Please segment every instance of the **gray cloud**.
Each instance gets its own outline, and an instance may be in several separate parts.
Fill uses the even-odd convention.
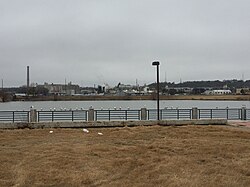
[[[32,82],[42,83],[47,82],[62,83],[65,79],[83,85],[101,84],[105,82],[114,85],[121,82],[134,84],[137,78],[140,84],[153,82],[155,78],[155,71],[151,64],[153,60],[161,60],[161,80],[163,81],[166,73],[168,81],[190,80],[227,79],[241,78],[242,72],[249,80],[250,40],[250,2],[246,0],[192,0],[188,1],[182,0],[108,0],[104,1],[92,0],[21,0],[0,0],[0,78],[4,79],[6,86],[13,86],[25,84],[26,66],[30,65]]]

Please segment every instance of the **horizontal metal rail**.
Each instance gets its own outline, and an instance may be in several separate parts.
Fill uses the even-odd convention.
[[[199,112],[198,117],[200,119],[224,119],[233,120],[237,120],[241,119],[241,109],[198,109]]]
[[[104,120],[112,121],[115,120],[140,120],[140,115],[141,111],[139,110],[95,110],[95,120],[99,121]]]
[[[191,119],[192,114],[192,110],[190,109],[163,109],[165,110],[160,110],[162,115],[161,114],[161,118],[162,120],[167,119]]]
[[[87,121],[87,111],[85,110],[78,110],[74,111],[38,111],[37,114],[37,118],[38,122],[49,121],[83,121]]]
[[[192,110],[190,109],[161,109],[160,112],[160,118],[161,120],[172,119],[191,119],[192,115]],[[151,109],[149,110],[148,111],[148,120],[156,120],[157,118],[157,110],[155,109]]]
[[[246,109],[246,120],[250,120],[250,109]]]
[[[46,111],[21,111],[0,111],[0,122],[43,122],[66,121],[89,121],[93,120],[100,121],[115,121],[138,120],[157,120],[157,110],[153,109],[129,110],[92,110],[93,111],[87,110],[76,110],[58,111],[54,110]],[[191,109],[160,109],[160,120],[175,119],[179,120],[180,119],[217,119],[240,120],[250,120],[250,109],[242,108],[234,108],[218,109],[220,108],[212,109],[199,109],[195,108]]]
[[[0,122],[14,122],[12,123],[17,122],[29,122],[29,111],[0,111]]]

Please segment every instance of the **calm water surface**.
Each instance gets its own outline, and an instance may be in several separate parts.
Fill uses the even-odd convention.
[[[87,109],[91,107],[95,109],[114,109],[114,107],[119,108],[126,109],[130,108],[131,109],[139,109],[143,107],[150,109],[156,108],[156,101],[143,100],[141,101],[138,100],[134,101],[41,101],[23,102],[25,101],[17,102],[12,102],[0,103],[0,110],[29,110],[31,106],[39,110],[44,109],[42,110],[58,109],[56,110],[65,109]],[[241,108],[243,105],[250,109],[250,101],[211,101],[177,100],[161,100],[160,103],[160,108],[166,108],[164,107],[172,108],[170,107],[177,108],[190,108],[194,107],[203,108],[227,108],[225,107],[234,108]]]

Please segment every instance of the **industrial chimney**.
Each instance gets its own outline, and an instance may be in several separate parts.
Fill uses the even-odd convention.
[[[27,96],[29,93],[29,87],[30,83],[28,82],[30,82],[29,71],[29,66],[27,66]]]

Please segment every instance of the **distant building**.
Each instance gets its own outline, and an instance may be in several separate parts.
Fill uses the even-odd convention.
[[[144,86],[142,92],[141,90],[141,94],[146,95],[151,94],[155,91],[149,90],[151,89],[147,86]]]
[[[96,95],[97,93],[96,89],[92,87],[83,87],[85,88],[81,88],[80,93],[83,95]]]
[[[98,94],[103,93],[105,93],[106,89],[105,91],[105,86],[98,85],[97,92]]]
[[[53,84],[44,83],[44,87],[49,90],[49,94],[61,95],[65,95],[66,93],[65,85],[61,84],[57,84],[51,83]]]
[[[117,86],[119,89],[132,89],[134,87],[131,85],[127,84],[127,85],[119,83]]]
[[[192,92],[192,88],[188,87],[170,87],[166,86],[165,89],[166,92],[169,93],[173,92],[173,91],[178,94],[190,94]]]
[[[75,85],[70,82],[71,83],[65,84],[57,84],[51,83],[53,84],[44,83],[44,87],[49,90],[49,94],[60,95],[72,95],[80,93],[80,89],[79,85]]]
[[[250,95],[250,88],[240,88],[236,89],[236,94],[241,95]]]
[[[232,94],[231,90],[207,90],[203,93],[205,93],[205,95],[225,95]]]

